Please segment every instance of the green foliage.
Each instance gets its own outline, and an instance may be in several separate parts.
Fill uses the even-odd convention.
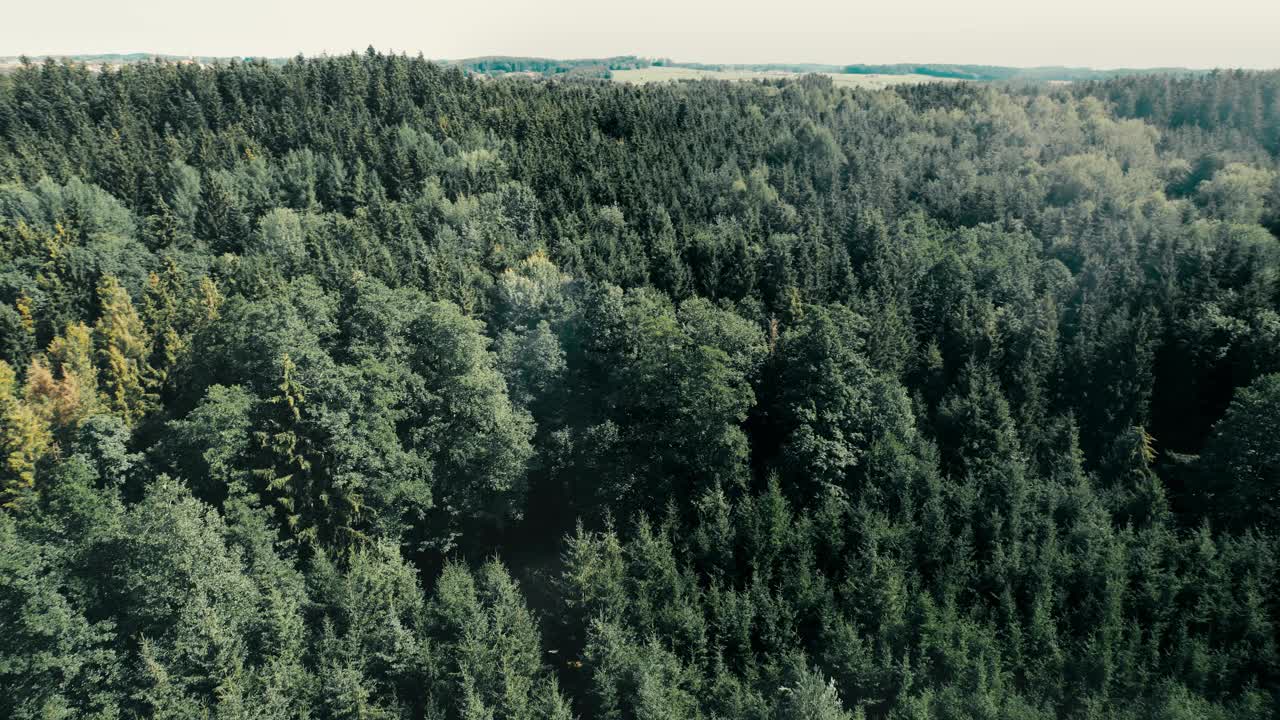
[[[475,576],[462,565],[446,564],[427,610],[429,635],[435,642],[434,649],[444,664],[438,670],[443,686],[438,690],[442,696],[462,700],[447,717],[471,718],[480,716],[521,720],[560,720],[568,715],[567,707],[552,678],[543,667],[538,629],[515,583],[501,564],[496,560],[486,563]]]
[[[462,69],[371,51],[362,56],[212,64],[132,63],[103,73],[53,61],[0,73],[0,717],[128,718],[739,719],[1275,717],[1280,696],[1280,496],[1280,194],[1279,73],[1224,72],[1020,87],[948,82],[856,90],[822,77],[628,86],[588,80],[603,67],[487,59],[462,64],[475,72],[559,72],[557,81],[471,77]],[[933,74],[1004,72],[930,67]]]
[[[524,494],[524,470],[532,454],[533,423],[527,412],[512,403],[494,357],[477,321],[463,315],[455,305],[437,301],[422,307],[406,328],[406,333],[421,343],[409,353],[409,365],[421,379],[413,412],[412,446],[430,462],[438,482],[434,493],[450,527],[461,527],[472,522],[500,523],[520,517]]]
[[[1280,426],[1280,375],[1271,374],[1260,378],[1237,392],[1224,417],[1216,424],[1202,458],[1206,496],[1214,514],[1223,525],[1242,529],[1253,527],[1274,532],[1280,522],[1280,497],[1280,435],[1276,431]]]

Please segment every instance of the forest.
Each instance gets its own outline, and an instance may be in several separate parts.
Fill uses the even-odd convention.
[[[94,72],[72,61],[29,63],[0,76],[0,717],[522,720],[1270,719],[1280,707],[1280,71],[1137,75],[1071,84],[932,83],[873,90],[838,88],[828,79],[623,85],[595,79],[505,79],[375,51],[285,62],[139,63]]]

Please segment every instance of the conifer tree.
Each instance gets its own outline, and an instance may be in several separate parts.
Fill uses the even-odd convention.
[[[320,476],[324,468],[316,463],[316,451],[308,434],[303,415],[307,392],[297,377],[297,367],[287,352],[280,360],[281,379],[276,394],[266,400],[267,413],[261,429],[253,433],[264,455],[265,465],[253,473],[262,480],[264,490],[277,504],[286,527],[299,538],[312,543],[331,536],[331,526],[346,527],[341,507],[331,507],[331,501],[347,499],[331,497],[330,490],[321,484]],[[331,511],[335,517],[331,523],[324,522]]]
[[[171,368],[175,365],[186,348],[186,343],[179,333],[179,293],[185,283],[185,277],[172,258],[167,258],[163,276],[154,272],[150,273],[144,293],[142,316],[153,340],[153,347],[148,358],[155,385],[163,385]]]

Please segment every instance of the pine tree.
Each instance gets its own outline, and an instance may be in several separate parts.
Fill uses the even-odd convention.
[[[171,368],[175,365],[186,348],[186,344],[177,327],[180,320],[178,294],[187,279],[172,259],[167,257],[163,276],[154,272],[149,274],[143,298],[143,317],[152,334],[153,344],[149,358],[149,364],[153,371],[154,385],[163,385]]]
[[[360,505],[359,496],[338,498],[332,497],[330,488],[324,486],[321,477],[324,467],[316,463],[318,454],[307,431],[303,410],[306,404],[306,390],[296,377],[297,367],[287,352],[281,359],[281,381],[277,387],[278,393],[266,401],[267,413],[263,429],[256,431],[254,436],[264,454],[265,464],[253,473],[263,481],[263,489],[278,505],[286,527],[298,538],[313,543],[332,538],[335,531],[351,531],[353,518],[335,500],[345,501],[353,510]]]
[[[796,674],[794,685],[782,687],[784,691],[780,701],[778,717],[781,720],[852,720],[853,716],[844,709],[834,682],[826,679],[816,667],[811,670],[801,668]]]

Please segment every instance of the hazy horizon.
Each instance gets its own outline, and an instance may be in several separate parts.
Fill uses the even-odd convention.
[[[606,60],[612,58],[636,58],[655,61],[669,61],[675,65],[736,66],[786,66],[790,65],[849,66],[885,66],[904,65],[1011,68],[1029,70],[1044,68],[1080,69],[1094,71],[1182,69],[1199,71],[1219,69],[1280,70],[1280,66],[1255,66],[1223,65],[1205,66],[1182,64],[1100,66],[1077,63],[1059,63],[1031,65],[989,62],[969,62],[962,59],[896,60],[891,62],[868,58],[846,61],[819,61],[803,59],[739,60],[728,61],[714,58],[692,59],[634,52],[616,52],[592,55],[556,55],[537,53],[494,52],[450,57],[428,55],[419,51],[380,48],[373,46],[377,53],[413,56],[421,55],[427,61],[449,63],[490,58],[507,58],[558,61]],[[236,59],[285,60],[297,57],[318,58],[364,53],[370,46],[337,51],[325,50],[314,53],[297,52],[276,54],[262,53],[200,53],[169,51],[162,52],[140,49],[30,53],[0,53],[0,58],[25,57],[35,59],[50,58],[145,57],[165,59],[198,58],[224,60]]]
[[[573,58],[631,55],[710,63],[953,63],[1029,67],[1050,65],[1101,68],[1194,67],[1280,68],[1280,3],[1265,4],[1254,0],[1223,0],[1217,3],[1085,0],[1068,5],[1033,7],[1011,0],[982,0],[963,4],[926,0],[906,6],[800,0],[781,6],[756,0],[691,4],[670,0],[655,0],[642,8],[603,8],[586,0],[538,4],[499,0],[485,4],[483,13],[458,5],[432,7],[393,0],[371,0],[356,6],[331,0],[303,3],[292,0],[228,0],[215,6],[142,0],[123,6],[79,0],[53,4],[20,4],[8,10],[0,35],[0,56],[141,53],[176,55],[285,57],[296,55],[340,54],[369,47],[442,59],[497,55]]]

